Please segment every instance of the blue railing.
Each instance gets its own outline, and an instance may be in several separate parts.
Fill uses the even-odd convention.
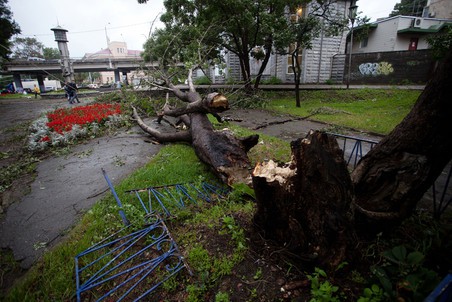
[[[76,290],[77,301],[137,301],[148,296],[167,280],[175,275],[184,268],[192,275],[191,271],[165,223],[165,219],[171,216],[171,211],[175,208],[183,208],[190,204],[197,205],[199,201],[212,202],[226,197],[229,190],[223,187],[203,182],[197,185],[190,183],[169,185],[130,190],[126,192],[136,195],[138,206],[143,208],[144,228],[138,229],[129,222],[123,208],[123,204],[116,193],[105,171],[102,171],[119,208],[119,213],[125,227],[84,251],[78,254],[75,258]]]
[[[76,275],[76,289],[77,301],[105,301],[138,301],[149,294],[185,267],[191,275],[192,274],[163,220],[158,216],[154,216],[149,225],[142,229],[131,232],[130,227],[126,227],[86,250],[75,257]],[[153,274],[158,270],[159,274]]]

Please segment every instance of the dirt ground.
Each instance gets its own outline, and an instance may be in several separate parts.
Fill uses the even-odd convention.
[[[109,189],[100,169],[106,170],[110,179],[115,184],[146,163],[158,152],[161,147],[150,143],[148,137],[137,126],[130,129],[123,129],[109,135],[93,139],[85,143],[72,147],[67,154],[58,156],[53,155],[43,158],[37,165],[36,171],[33,176],[28,176],[17,180],[9,190],[0,194],[2,205],[0,209],[0,246],[2,253],[12,251],[14,258],[24,270],[30,268],[40,256],[62,239],[66,233],[91,206]],[[12,155],[0,158],[0,165],[5,166],[9,162],[20,159],[15,157],[24,145],[24,141],[16,139],[27,130],[29,123],[47,111],[58,107],[69,106],[65,99],[42,99],[0,99],[0,153]],[[286,122],[291,117],[274,114],[261,110],[235,110],[223,115],[239,125],[252,129],[261,128],[257,131],[290,141],[305,136],[310,129],[326,129],[327,125],[305,120]],[[361,133],[348,133],[370,139],[380,139]],[[82,99],[82,105],[93,101],[88,98]]]

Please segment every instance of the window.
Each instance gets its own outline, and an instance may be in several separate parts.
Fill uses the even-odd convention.
[[[292,62],[293,62],[292,57],[292,53],[294,52],[296,44],[291,44],[293,45],[289,46],[289,53],[287,56],[287,72],[288,74],[292,74],[293,73]],[[299,50],[297,60],[300,66],[301,66],[302,60],[302,50]]]
[[[364,37],[366,38],[362,38],[362,40],[360,42],[360,48],[364,48],[367,47],[368,43],[368,37]]]

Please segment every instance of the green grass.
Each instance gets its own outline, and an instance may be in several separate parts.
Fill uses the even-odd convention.
[[[15,94],[4,94],[0,95],[0,99],[20,99],[25,98],[23,99],[30,98],[28,97],[34,98],[34,94],[33,93],[25,94],[17,93]],[[39,94],[38,97],[40,97]]]
[[[391,89],[390,90],[376,89],[359,89],[355,90],[334,90],[312,91],[301,91],[301,107],[295,107],[294,95],[280,96],[273,99],[270,103],[268,109],[297,116],[305,117],[312,115],[310,119],[353,129],[380,134],[387,134],[398,124],[399,124],[411,109],[421,92],[420,91]]]
[[[253,203],[241,200],[241,193],[236,193],[220,204],[202,204],[198,207],[188,207],[184,209],[171,209],[175,214],[175,218],[170,222],[172,233],[188,259],[193,260],[191,267],[200,279],[188,290],[190,299],[196,301],[203,293],[214,285],[218,278],[229,273],[234,266],[241,261],[246,250],[245,239],[240,225],[233,219],[234,215],[238,215],[247,221],[251,221],[253,210]],[[46,253],[43,257],[9,293],[4,301],[66,301],[72,299],[75,292],[74,256],[121,228],[122,224],[113,195],[109,194],[105,198],[101,199],[86,213],[78,224],[70,231],[66,240]],[[114,188],[122,201],[128,219],[136,226],[142,225],[143,212],[135,198],[125,191],[131,189],[143,188],[168,184],[206,181],[217,181],[207,166],[199,161],[191,146],[184,144],[173,144],[165,147],[145,166],[137,170]],[[270,148],[260,143],[250,156],[254,162],[271,155],[271,151],[280,155],[281,159],[287,161],[289,157],[288,144],[277,139],[264,136],[262,139],[272,144]],[[197,235],[204,230],[223,236],[229,236],[224,240],[231,243],[231,248],[208,257],[199,257],[207,248]],[[234,127],[239,136],[252,134],[249,131]],[[286,151],[276,151],[277,147]]]

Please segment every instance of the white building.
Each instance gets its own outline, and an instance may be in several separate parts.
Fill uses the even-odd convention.
[[[142,51],[138,50],[128,50],[126,42],[112,41],[113,42],[108,41],[108,48],[99,51],[94,53],[86,53],[82,60],[106,59],[108,58],[112,59],[131,58],[140,58]],[[115,78],[114,71],[105,71],[100,73],[101,78],[97,84],[110,84],[115,83]],[[136,77],[136,72],[131,72],[127,74],[127,79],[132,79]]]
[[[357,35],[354,36],[353,47],[352,54],[363,53],[382,52],[397,51],[420,50],[429,48],[427,41],[428,36],[439,32],[449,25],[452,25],[452,19],[425,18],[409,16],[399,16],[401,15],[375,21],[369,25],[369,31],[367,37],[361,38]],[[355,34],[363,29],[359,27],[355,29]]]

